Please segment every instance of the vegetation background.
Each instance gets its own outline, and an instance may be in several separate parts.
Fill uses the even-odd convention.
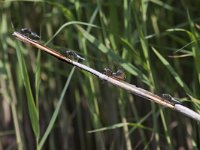
[[[181,150],[188,149],[200,149],[200,134],[199,123],[183,115],[120,89],[102,81],[90,74],[78,69],[26,44],[20,42],[12,36],[13,32],[25,27],[30,28],[41,36],[42,41],[50,47],[58,49],[73,49],[87,60],[83,63],[99,71],[106,67],[115,71],[119,68],[123,69],[126,74],[126,81],[137,86],[158,94],[168,93],[177,98],[185,105],[198,112],[200,111],[200,47],[199,43],[200,29],[200,0],[190,0],[140,0],[107,0],[67,0],[38,0],[34,1],[0,0],[0,7],[0,94],[0,149],[47,149],[52,150],[56,149],[85,150],[152,149],[177,149]]]

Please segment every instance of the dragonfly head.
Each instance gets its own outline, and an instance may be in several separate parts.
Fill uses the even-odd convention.
[[[108,76],[112,76],[113,72],[108,68],[104,68],[103,70],[103,74],[107,75]]]

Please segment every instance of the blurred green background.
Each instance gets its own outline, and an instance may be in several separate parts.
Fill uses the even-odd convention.
[[[166,150],[173,149],[200,149],[200,136],[199,123],[179,113],[129,93],[100,80],[96,77],[61,61],[27,44],[22,43],[12,36],[13,32],[22,28],[29,28],[41,36],[41,42],[52,48],[61,49],[73,49],[87,60],[84,64],[99,71],[106,67],[115,71],[120,68],[126,73],[126,81],[157,94],[168,93],[182,101],[184,105],[198,112],[200,111],[200,47],[199,43],[200,29],[200,0],[178,0],[180,1],[170,0],[166,1],[162,0],[121,0],[117,1],[89,0],[48,0],[22,1],[0,0],[0,7],[0,109],[0,149],[45,149],[52,150],[56,149],[87,150],[158,149]]]

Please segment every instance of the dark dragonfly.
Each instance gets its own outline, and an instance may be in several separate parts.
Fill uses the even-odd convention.
[[[103,74],[104,74],[112,78],[119,80],[125,80],[126,77],[124,72],[121,70],[116,70],[118,71],[114,73],[108,68],[104,68],[103,70]]]
[[[85,58],[82,57],[72,50],[61,50],[63,55],[70,59],[74,61],[80,62],[85,61]]]
[[[107,75],[108,76],[112,76],[113,72],[110,70],[112,69],[106,68],[103,69],[103,74]]]
[[[40,40],[40,36],[39,36],[34,32],[30,29],[26,28],[23,28],[18,32],[24,36],[29,38],[33,40]]]
[[[178,104],[183,104],[181,102],[177,100],[169,94],[162,94],[162,98],[166,100],[167,101],[171,102],[173,105]]]

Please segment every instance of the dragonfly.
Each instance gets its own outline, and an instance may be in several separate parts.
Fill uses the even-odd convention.
[[[103,69],[103,74],[107,75],[108,76],[112,76],[113,74],[114,73],[110,70],[112,69],[106,68]]]
[[[33,40],[40,40],[40,36],[38,35],[30,29],[26,28],[22,28],[22,29],[18,31],[18,32],[24,36],[29,38]]]
[[[117,79],[120,80],[125,80],[126,76],[124,72],[123,71],[119,69],[119,71],[118,69],[116,73],[112,73],[114,74],[112,76]]]
[[[68,58],[73,60],[76,61],[80,62],[85,61],[85,58],[82,57],[72,50],[61,50],[64,51],[64,55]]]
[[[177,100],[169,94],[162,94],[162,98],[170,102],[174,105],[177,104],[183,104],[181,102]]]
[[[125,80],[126,77],[124,72],[123,71],[119,69],[120,70],[116,70],[118,71],[114,73],[108,68],[104,68],[103,70],[103,74],[104,74],[110,77],[118,80],[123,80],[121,81]]]

